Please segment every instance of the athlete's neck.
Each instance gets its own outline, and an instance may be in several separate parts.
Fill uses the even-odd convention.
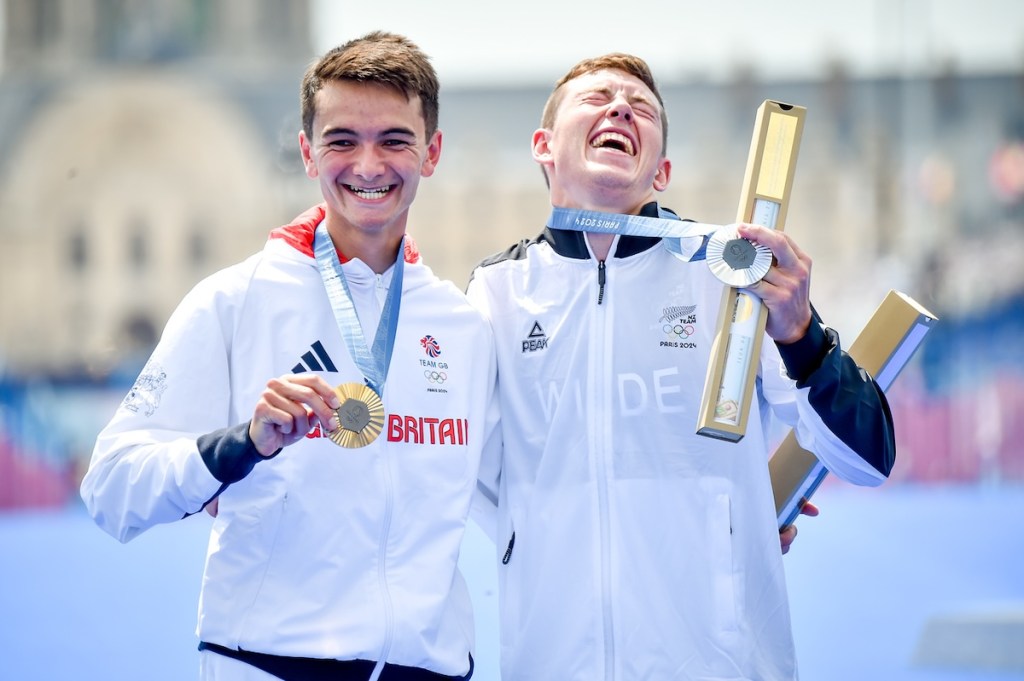
[[[398,256],[398,252],[404,233],[396,236],[384,232],[376,233],[369,233],[353,229],[342,230],[334,229],[328,224],[328,232],[336,249],[344,259],[349,260],[358,258],[377,274],[382,274],[395,263]]]
[[[611,233],[592,233],[588,232],[585,235],[596,260],[603,261],[607,259],[612,244],[616,235]]]

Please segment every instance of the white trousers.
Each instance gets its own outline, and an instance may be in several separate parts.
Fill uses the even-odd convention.
[[[281,681],[277,677],[239,660],[207,650],[201,650],[200,655],[200,681]]]

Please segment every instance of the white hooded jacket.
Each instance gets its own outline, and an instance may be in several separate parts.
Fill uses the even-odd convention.
[[[383,395],[386,422],[372,444],[355,450],[338,447],[317,429],[268,460],[258,456],[244,431],[268,379],[292,372],[316,371],[332,385],[363,380],[339,332],[312,253],[313,232],[325,214],[321,205],[273,233],[262,252],[201,282],[180,304],[136,384],[99,437],[81,494],[98,525],[123,542],[154,526],[194,514],[219,493],[219,514],[213,522],[199,608],[198,635],[202,641],[230,648],[283,656],[380,660],[456,676],[467,673],[475,634],[469,598],[457,562],[481,452],[497,434],[493,342],[488,325],[452,284],[436,279],[407,241],[403,291],[392,360]],[[343,264],[367,342],[371,344],[391,271],[379,277],[358,260]]]
[[[767,464],[773,418],[795,425],[801,444],[817,454],[842,480],[874,486],[884,481],[894,454],[891,418],[880,389],[839,349],[836,335],[812,323],[812,333],[824,356],[804,381],[790,379],[774,342],[763,342],[757,393],[746,436],[736,444],[694,435],[723,288],[702,261],[684,263],[647,237],[617,237],[607,261],[595,262],[581,233],[551,229],[488,260],[475,270],[467,294],[489,318],[494,331],[498,356],[504,452],[483,459],[478,504],[482,526],[495,533],[499,562],[502,681],[572,680],[657,681],[783,681],[797,678],[781,552]],[[864,458],[881,460],[878,469]]]

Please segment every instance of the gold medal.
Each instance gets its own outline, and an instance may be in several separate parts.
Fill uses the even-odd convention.
[[[330,440],[340,446],[347,448],[361,448],[373,442],[382,430],[384,422],[384,408],[379,395],[367,385],[353,382],[340,385],[335,388],[335,392],[341,402],[341,406],[335,412],[340,425],[339,429],[329,434]]]

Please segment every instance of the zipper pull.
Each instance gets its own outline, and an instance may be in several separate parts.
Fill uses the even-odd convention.
[[[604,293],[604,289],[606,281],[606,275],[605,260],[599,260],[598,265],[598,278],[599,288],[598,305],[602,304]]]
[[[502,564],[506,565],[509,563],[513,549],[515,541],[515,532],[513,532],[502,560]]]

